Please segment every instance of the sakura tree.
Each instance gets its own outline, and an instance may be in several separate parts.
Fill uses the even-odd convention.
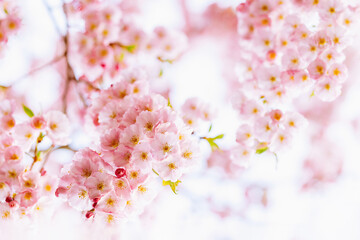
[[[344,190],[341,180],[358,172],[346,166],[352,162],[352,151],[346,144],[358,144],[356,133],[360,113],[356,106],[348,107],[356,99],[353,92],[358,90],[356,61],[360,59],[357,30],[360,16],[359,4],[355,1],[315,0],[285,0],[210,1],[120,0],[36,0],[32,2],[20,0],[0,0],[0,68],[3,73],[0,79],[0,199],[1,233],[8,239],[24,238],[29,239],[49,238],[54,233],[58,239],[154,239],[165,238],[235,239],[241,234],[251,236],[251,232],[237,228],[226,232],[230,226],[247,226],[262,222],[271,229],[276,219],[284,216],[278,206],[286,200],[290,210],[296,212],[296,201],[335,185]],[[311,239],[307,234],[287,233],[288,239]],[[256,234],[255,239],[264,239],[266,235]],[[25,227],[20,231],[14,230],[20,224]],[[278,240],[276,227],[272,237]],[[171,229],[175,225],[183,231]]]

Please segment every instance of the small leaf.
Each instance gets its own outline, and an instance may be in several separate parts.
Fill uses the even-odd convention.
[[[163,75],[163,69],[161,69],[159,73],[159,77],[162,77]]]
[[[221,139],[224,137],[224,134],[221,134],[217,136],[212,138],[204,137],[200,138],[203,139],[207,140],[207,141],[209,144],[213,152],[214,151],[218,149],[220,149],[218,145],[214,142],[216,141],[214,140]]]
[[[220,148],[219,147],[216,143],[215,143],[213,139],[207,139],[210,146],[213,151]]]
[[[168,98],[168,106],[172,109],[173,109],[172,104],[171,106],[170,98]]]
[[[212,124],[211,124],[208,131],[209,133],[212,129]]]
[[[221,134],[215,137],[211,139],[214,139],[212,140],[218,139],[222,139],[224,136],[224,134]]]
[[[122,52],[119,59],[119,62],[122,62],[124,60],[125,56],[126,55]]]
[[[34,116],[34,115],[33,111],[23,104],[23,109],[24,111],[30,118]]]
[[[178,180],[175,182],[173,182],[169,180],[167,181],[163,180],[163,186],[169,185],[172,190],[175,194],[177,194],[176,189],[176,188],[180,182],[182,181]]]
[[[152,170],[155,174],[159,176],[159,175],[153,168]]]
[[[256,150],[256,154],[261,154],[269,149],[267,148],[269,147],[263,147],[265,148],[260,148]]]
[[[133,53],[135,51],[136,47],[136,45],[127,45],[129,46],[124,46],[122,47],[128,51],[128,52]]]

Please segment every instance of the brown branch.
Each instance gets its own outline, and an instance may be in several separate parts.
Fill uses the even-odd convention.
[[[19,77],[13,81],[12,80],[12,84],[14,84],[27,77],[30,76],[35,73],[42,70],[47,67],[51,66],[52,64],[56,63],[61,60],[61,59],[65,57],[65,53],[56,57],[50,61],[42,65],[31,70],[25,74]]]
[[[68,14],[66,5],[63,1],[63,10],[65,15],[66,27],[66,34],[63,38],[64,43],[65,47],[65,53],[66,65],[66,69],[65,84],[62,96],[63,109],[61,110],[66,114],[67,112],[67,100],[70,84],[70,82],[74,80],[76,81],[77,80],[75,76],[74,72],[70,64],[69,57],[69,42],[70,38],[69,29]]]
[[[45,158],[41,167],[40,170],[41,172],[44,168],[44,167],[48,160],[50,154],[54,151],[54,147],[55,147],[53,143],[50,148],[48,150],[44,151],[45,157]]]
[[[39,160],[39,155],[40,151],[39,153],[38,148],[39,143],[41,143],[44,137],[44,136],[40,131],[40,133],[37,139],[34,151],[33,161],[30,167],[30,169],[31,171],[35,163],[39,161],[40,159]]]
[[[43,171],[47,162],[48,162],[49,156],[50,158],[51,153],[55,152],[56,150],[60,150],[62,149],[71,151],[75,153],[76,151],[77,150],[73,149],[67,145],[65,146],[54,147],[56,146],[54,145],[52,145],[49,149],[44,152],[45,156],[45,158],[42,165],[40,169],[40,171]]]

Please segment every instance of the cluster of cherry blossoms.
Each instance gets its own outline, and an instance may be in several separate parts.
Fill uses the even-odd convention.
[[[0,116],[1,120],[0,135],[0,214],[1,218],[5,219],[30,215],[36,210],[42,209],[42,203],[49,201],[54,195],[58,181],[57,177],[46,173],[45,166],[47,155],[55,148],[68,144],[70,131],[70,124],[68,119],[62,112],[56,111],[49,111],[44,114],[36,115],[28,108],[24,106],[24,111],[28,115],[26,120],[18,122],[17,118],[21,119],[21,114],[16,118],[18,106],[14,100],[5,96],[1,96],[1,109]]]
[[[75,0],[67,5],[68,11],[71,19],[75,22],[81,20],[85,26],[83,30],[75,33],[71,33],[71,38],[73,54],[73,58],[72,62],[80,76],[84,74],[93,81],[102,82],[107,80],[111,82],[113,77],[118,75],[122,70],[134,65],[146,65],[150,64],[154,77],[161,74],[161,63],[172,63],[184,50],[186,46],[186,39],[183,34],[160,27],[156,27],[151,33],[145,31],[136,20],[138,16],[135,4],[131,5],[128,0],[118,4],[107,4],[97,1],[81,1]]]
[[[20,21],[21,21],[18,15],[17,6],[11,1],[4,0],[0,0],[0,53],[1,53],[10,36],[16,33],[20,27]]]
[[[92,99],[92,104],[88,111],[88,117],[93,128],[99,135],[92,148],[83,149],[75,154],[73,163],[63,172],[57,194],[64,197],[70,205],[84,212],[87,218],[98,214],[109,223],[118,218],[128,217],[139,212],[145,204],[149,203],[156,193],[155,186],[156,180],[160,177],[165,185],[169,185],[174,191],[182,176],[189,169],[194,166],[198,153],[196,141],[192,135],[193,130],[184,123],[180,115],[173,110],[166,99],[160,95],[151,93],[148,89],[148,80],[140,70],[124,70],[120,80],[101,92]]]
[[[342,85],[347,77],[347,69],[344,63],[345,57],[343,51],[351,42],[351,30],[355,25],[357,9],[344,1],[270,1],[266,0],[256,1],[248,0],[237,7],[238,19],[239,44],[241,50],[240,63],[237,69],[240,80],[238,87],[234,92],[232,98],[233,107],[238,112],[243,123],[237,130],[236,140],[239,144],[229,151],[216,153],[210,160],[210,165],[223,165],[222,161],[216,161],[218,155],[225,155],[236,165],[246,165],[254,153],[259,154],[269,149],[273,153],[289,146],[294,133],[305,126],[306,120],[300,113],[288,108],[294,98],[306,96],[310,97],[315,96],[324,101],[331,101],[340,95]]]
[[[204,122],[208,122],[214,119],[216,115],[215,111],[209,104],[204,102],[197,98],[193,97],[186,100],[182,107],[183,120],[188,126],[194,129],[198,129],[199,125]]]
[[[241,37],[241,45],[251,50],[245,53],[244,59],[247,63],[247,75],[244,80],[248,83],[250,88],[256,88],[255,95],[270,103],[278,100],[283,101],[288,97],[294,98],[303,93],[310,92],[323,101],[332,101],[340,94],[341,86],[347,77],[347,70],[343,62],[345,58],[343,52],[351,40],[350,31],[355,24],[356,9],[344,1],[267,1],[248,1],[238,6],[239,28],[239,33]]]
[[[159,183],[170,187],[175,194],[184,176],[199,163],[199,141],[207,140],[213,152],[207,160],[207,167],[221,167],[231,178],[248,167],[255,154],[267,152],[276,153],[287,148],[309,121],[319,123],[310,140],[314,145],[303,165],[306,173],[305,188],[336,180],[343,169],[343,160],[334,144],[326,139],[325,133],[330,117],[322,107],[322,101],[334,101],[341,93],[342,85],[348,76],[345,61],[345,49],[350,45],[358,9],[345,1],[327,0],[248,0],[235,8],[223,8],[215,4],[210,5],[200,18],[192,21],[189,14],[184,32],[178,32],[158,26],[149,31],[140,21],[139,1],[123,0],[118,2],[97,0],[73,0],[62,5],[66,22],[66,31],[64,35],[53,18],[63,45],[63,54],[52,61],[29,72],[26,77],[58,63],[58,59],[65,61],[65,70],[59,66],[61,100],[54,103],[52,109],[63,107],[63,112],[47,109],[36,115],[22,103],[29,92],[15,96],[6,91],[13,86],[0,88],[0,219],[6,219],[30,216],[45,204],[54,202],[55,195],[86,218],[110,224],[139,215],[154,199],[159,191]],[[216,114],[212,106],[194,97],[185,100],[179,111],[171,106],[169,95],[171,89],[157,89],[155,80],[164,79],[167,70],[180,58],[193,38],[200,36],[206,38],[211,37],[221,40],[222,50],[223,77],[230,81],[231,93],[228,97],[240,120],[232,131],[234,135],[229,148],[220,148],[217,143],[225,134],[209,137],[213,125],[204,124],[214,120]],[[245,202],[236,212],[227,207],[219,210],[208,198],[210,207],[221,216],[242,215],[244,210],[253,205],[267,206],[269,200],[267,184],[256,183],[245,186],[242,196]],[[11,1],[0,0],[0,53],[9,36],[17,31],[21,22]],[[49,156],[56,150],[65,148],[74,152],[72,161],[54,175],[47,166],[53,161]],[[90,139],[89,145],[79,150],[70,149],[71,124],[79,123]],[[318,109],[313,103],[308,111],[316,116],[300,110],[293,102],[307,98],[311,100],[320,99]],[[78,116],[73,116],[69,108],[78,110]],[[204,136],[202,126],[208,131]]]

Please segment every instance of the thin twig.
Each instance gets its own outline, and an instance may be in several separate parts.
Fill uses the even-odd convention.
[[[179,1],[181,8],[185,23],[185,28],[187,32],[191,30],[192,25],[191,22],[190,15],[186,1],[187,0],[179,0]]]
[[[45,158],[40,169],[40,171],[44,169],[44,167],[47,162],[50,155],[54,150],[55,145],[53,143],[50,148],[48,150],[44,151],[45,157]]]
[[[63,38],[64,43],[65,47],[65,57],[67,66],[66,67],[66,71],[65,84],[62,96],[63,109],[62,110],[66,115],[67,109],[67,100],[70,84],[71,81],[73,80],[77,81],[73,70],[70,64],[69,59],[69,37],[70,39],[69,32],[69,28],[68,15],[67,8],[65,4],[65,2],[63,2],[63,10],[65,15],[66,27],[66,34]]]
[[[52,8],[49,5],[46,0],[43,0],[43,3],[47,10],[48,14],[51,19],[56,30],[59,35],[60,36],[62,37],[63,35],[59,26],[52,12],[53,12]]]
[[[31,171],[35,163],[39,161],[39,155],[37,155],[41,152],[38,151],[38,145],[40,144],[44,137],[44,135],[40,132],[39,136],[37,138],[34,152],[33,161],[30,167],[30,169]]]
[[[56,57],[50,61],[42,65],[31,70],[25,74],[17,78],[16,80],[12,81],[12,85],[29,76],[30,76],[35,73],[39,71],[44,69],[45,68],[50,66],[55,63],[56,63],[61,60],[61,59],[65,57],[65,54],[63,54]]]
[[[45,155],[45,157],[42,165],[40,169],[41,170],[39,171],[44,170],[45,166],[48,161],[49,158],[51,154],[57,150],[59,150],[63,149],[71,151],[75,153],[76,151],[77,150],[73,149],[67,145],[65,146],[63,146],[55,147],[55,145],[51,145],[51,147],[47,150],[43,152]]]

